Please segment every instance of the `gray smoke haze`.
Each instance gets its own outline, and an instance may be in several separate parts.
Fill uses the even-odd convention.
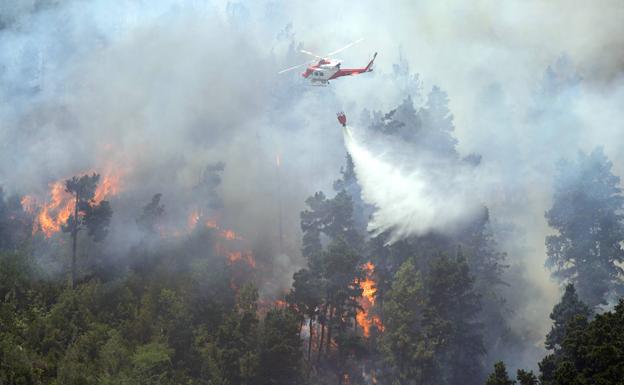
[[[306,197],[320,189],[328,191],[344,161],[345,147],[333,113],[343,109],[353,122],[362,109],[387,112],[410,93],[417,106],[434,83],[448,93],[461,154],[481,153],[479,196],[491,211],[493,224],[502,248],[510,253],[510,303],[517,308],[512,325],[534,336],[537,345],[548,329],[548,313],[560,293],[543,266],[545,257],[544,236],[550,233],[542,214],[550,206],[552,177],[556,160],[603,144],[617,174],[624,175],[624,113],[621,107],[624,96],[624,3],[615,0],[596,3],[576,1],[383,2],[366,0],[354,3],[324,1],[137,1],[40,1],[0,2],[0,184],[10,191],[45,196],[50,182],[91,170],[121,173],[121,192],[112,199],[115,211],[112,238],[120,251],[132,245],[136,236],[132,226],[140,208],[157,192],[162,192],[169,221],[182,226],[196,201],[192,191],[206,165],[219,161],[226,162],[219,191],[223,199],[225,221],[253,243],[269,239],[276,266],[275,278],[288,284],[291,273],[300,263],[298,214]],[[365,64],[373,50],[380,53],[374,73],[354,79],[341,79],[326,88],[309,86],[294,73],[276,76],[278,70],[308,60],[295,52],[300,43],[313,52],[328,52],[362,36],[367,40],[340,55],[346,66]],[[384,222],[404,226],[407,221],[401,210],[384,213]],[[283,211],[284,250],[277,248],[280,203]]]

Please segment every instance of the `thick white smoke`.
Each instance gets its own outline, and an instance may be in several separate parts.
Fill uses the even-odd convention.
[[[343,134],[346,147],[353,160],[356,174],[362,190],[362,200],[377,207],[369,223],[369,230],[376,234],[391,230],[389,243],[410,235],[421,235],[430,231],[447,231],[452,229],[459,223],[469,218],[479,210],[472,189],[468,188],[469,184],[465,174],[460,174],[450,166],[441,165],[437,161],[435,167],[431,164],[427,165],[426,159],[414,157],[408,162],[403,162],[389,152],[381,154],[374,154],[357,138],[349,127],[343,127]],[[466,169],[466,174],[471,171]]]

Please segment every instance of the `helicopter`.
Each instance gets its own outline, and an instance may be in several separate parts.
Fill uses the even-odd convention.
[[[290,67],[278,72],[280,74],[305,66],[307,66],[306,70],[300,76],[310,80],[312,85],[325,86],[329,84],[329,81],[345,76],[351,76],[372,71],[372,66],[377,55],[376,51],[372,58],[366,66],[361,68],[341,68],[342,61],[330,58],[332,56],[362,41],[364,39],[359,39],[339,49],[322,56],[318,55],[306,50],[301,50],[299,52],[315,57],[313,61]]]

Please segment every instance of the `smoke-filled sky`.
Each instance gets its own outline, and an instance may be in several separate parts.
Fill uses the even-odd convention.
[[[405,1],[383,2],[368,0],[353,2],[313,1],[80,1],[0,1],[0,185],[12,192],[45,195],[50,182],[91,170],[121,174],[120,207],[128,208],[126,222],[158,191],[171,216],[183,218],[203,168],[219,160],[226,164],[220,191],[229,221],[249,239],[277,238],[279,203],[282,207],[287,258],[278,259],[288,273],[298,262],[298,214],[306,197],[320,189],[328,191],[344,162],[345,146],[334,113],[344,109],[355,128],[362,109],[389,111],[409,93],[418,106],[434,83],[448,93],[461,154],[482,154],[479,195],[491,209],[493,222],[503,228],[515,227],[515,235],[499,238],[514,268],[527,276],[532,297],[518,313],[518,322],[533,324],[543,336],[549,311],[559,292],[543,267],[545,257],[544,236],[549,232],[543,214],[550,204],[552,176],[556,160],[603,145],[618,174],[624,173],[624,82],[624,4],[620,1]],[[335,81],[328,87],[310,87],[295,71],[277,76],[279,70],[309,59],[295,51],[300,46],[322,54],[361,37],[365,41],[338,55],[346,67],[364,65],[375,51],[379,52],[374,73]]]

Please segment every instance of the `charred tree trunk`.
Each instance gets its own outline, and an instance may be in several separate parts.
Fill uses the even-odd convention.
[[[311,357],[311,351],[313,335],[312,328],[312,318],[310,318],[309,321],[309,331],[308,350],[308,361],[310,361]]]
[[[72,244],[72,251],[71,274],[71,281],[70,283],[72,290],[75,286],[77,271],[76,257],[77,247],[78,222],[78,196],[76,193],[75,204],[73,222],[71,230]]]
[[[331,342],[331,338],[333,322],[333,318],[335,314],[335,307],[330,307],[330,308],[327,331],[326,354],[330,354]]]
[[[325,321],[327,309],[327,305],[324,305],[323,310],[321,314],[320,320],[321,326],[320,340],[319,345],[317,359],[317,363],[320,362],[321,357],[323,348],[323,343],[325,331]]]

